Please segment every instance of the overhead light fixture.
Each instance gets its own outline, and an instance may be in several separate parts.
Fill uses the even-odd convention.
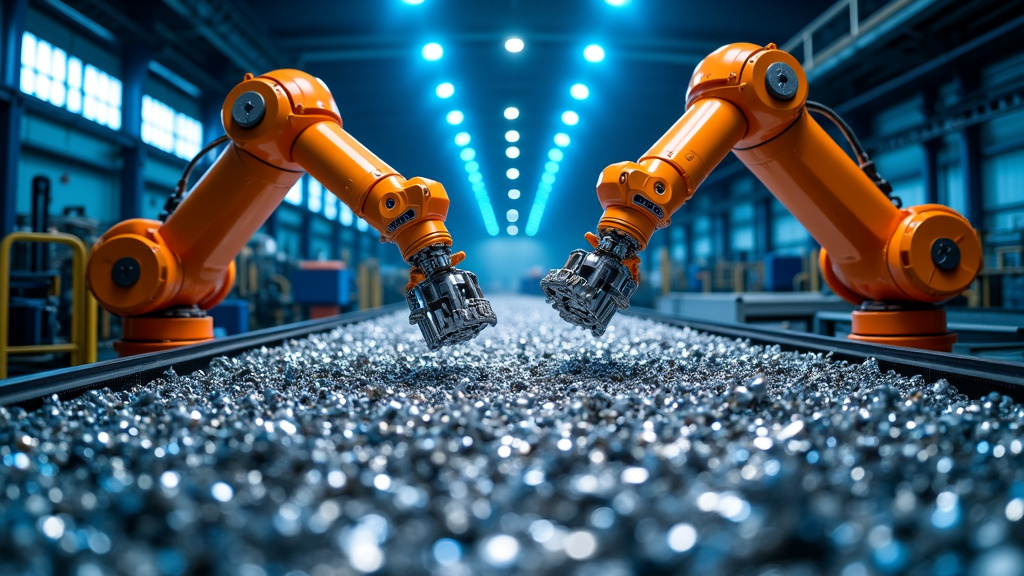
[[[603,60],[605,56],[605,51],[600,45],[594,44],[590,44],[584,50],[584,58],[590,62],[599,62]]]
[[[471,188],[475,193],[480,193],[485,191],[485,186],[482,181],[472,183]]]
[[[513,200],[519,199],[521,194],[520,190],[516,189],[510,189],[508,193],[508,197]]]
[[[520,151],[518,147],[514,146],[511,146],[506,149],[506,154],[508,158],[513,159],[520,157]]]
[[[429,61],[435,61],[440,59],[443,54],[443,49],[440,44],[434,42],[423,45],[422,54],[423,58]]]
[[[459,132],[455,137],[455,141],[456,145],[461,146],[465,146],[470,143],[471,139],[470,134],[466,132]]]
[[[471,148],[464,148],[460,153],[460,157],[462,160],[467,162],[473,160],[475,157],[475,150]]]
[[[620,7],[625,5],[629,3],[629,0],[605,0],[607,4],[612,5],[610,6]]]
[[[435,91],[438,97],[444,99],[451,97],[454,93],[454,85],[448,82],[445,82],[438,85]]]
[[[518,108],[514,107],[509,107],[504,110],[504,117],[509,120],[513,120],[519,117],[519,112]]]
[[[550,160],[556,162],[560,162],[564,158],[564,154],[562,150],[557,148],[554,148],[549,151],[548,155]]]
[[[553,174],[558,172],[559,168],[559,163],[552,161],[548,161],[550,162],[545,163],[545,171]]]
[[[519,216],[519,211],[515,209],[511,209],[506,212],[507,219],[510,223],[514,223],[518,220]]]
[[[508,39],[505,43],[505,48],[508,52],[512,53],[516,53],[520,52],[524,49],[525,45],[523,40],[517,37],[513,37]]]
[[[513,180],[518,179],[520,174],[519,170],[515,168],[511,168],[507,170],[506,174],[508,178],[508,179]]]
[[[515,236],[518,234],[519,230],[517,226],[515,225],[509,225],[507,228],[507,233],[511,236]]]
[[[457,110],[453,110],[448,113],[446,118],[448,123],[452,125],[457,125],[462,123],[464,119],[464,115],[461,111]]]
[[[519,132],[515,130],[510,130],[505,133],[505,138],[507,142],[512,143],[518,142],[520,138]]]
[[[554,138],[555,144],[560,147],[567,147],[570,143],[570,138],[567,134],[563,133],[557,133]]]
[[[589,97],[589,90],[587,86],[581,83],[578,83],[573,85],[570,89],[570,93],[572,97],[578,100],[583,100]]]
[[[472,173],[479,172],[479,164],[475,161],[470,161],[465,164],[465,169],[468,173]]]
[[[482,182],[483,177],[480,172],[473,172],[469,174],[468,178],[471,183],[475,183]]]
[[[553,184],[556,178],[554,174],[550,172],[545,172],[541,178],[542,182],[548,184]]]
[[[577,113],[573,111],[569,110],[564,112],[561,117],[562,120],[566,125],[573,126],[579,123],[579,117]]]
[[[403,0],[404,3],[410,5],[418,5],[422,4],[424,0]]]

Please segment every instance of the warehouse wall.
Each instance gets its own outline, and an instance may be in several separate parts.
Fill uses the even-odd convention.
[[[123,173],[127,146],[137,145],[137,140],[126,133],[123,125],[115,130],[95,123],[60,106],[53,105],[20,91],[17,85],[10,87],[14,98],[27,103],[18,128],[21,142],[15,189],[5,192],[14,195],[18,218],[26,218],[30,209],[32,178],[46,175],[51,181],[51,215],[58,215],[68,208],[83,208],[86,215],[99,221],[102,230],[121,220],[124,196],[138,194],[138,210],[134,217],[157,218],[187,164],[185,159],[150,145],[143,145],[142,190],[124,190]],[[325,217],[322,197],[319,208],[312,210],[307,195],[308,180],[304,180],[293,203],[285,202],[262,230],[273,234],[279,246],[294,258],[322,259],[346,257],[352,265],[364,258],[377,257],[377,234],[349,215],[347,224],[335,203],[332,218]],[[111,39],[98,38],[95,33],[44,6],[29,3],[24,20],[24,30],[116,78],[121,78],[124,73],[120,47]],[[143,93],[194,119],[209,118],[217,113],[206,108],[219,105],[223,94],[207,94],[186,80],[180,86],[153,72],[152,66],[143,83]],[[223,132],[220,126],[205,126],[202,142],[210,142]],[[195,183],[212,160],[214,153],[193,174],[191,184]],[[16,41],[21,45],[20,29]]]

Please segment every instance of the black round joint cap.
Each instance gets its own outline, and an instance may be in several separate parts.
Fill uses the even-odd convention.
[[[784,100],[789,100],[795,97],[799,88],[799,83],[797,74],[794,69],[787,64],[782,62],[777,62],[770,65],[767,70],[765,76],[765,81],[767,89],[771,96],[777,99]]]
[[[117,261],[112,268],[111,273],[112,280],[114,284],[120,287],[130,287],[136,284],[140,277],[141,271],[139,262],[135,259],[130,257],[124,257]]]
[[[945,270],[952,270],[958,267],[961,259],[961,255],[959,247],[952,239],[946,238],[938,238],[933,243],[931,247],[931,256],[934,263],[938,268]]]

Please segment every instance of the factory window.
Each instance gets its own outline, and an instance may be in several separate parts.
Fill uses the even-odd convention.
[[[303,197],[302,192],[302,179],[300,178],[289,190],[284,199],[287,203],[298,206],[302,204]]]
[[[710,258],[713,252],[712,231],[712,225],[710,217],[704,215],[699,217],[695,220],[693,232],[693,255],[696,260],[705,260]]]
[[[1020,192],[1024,187],[1024,149],[1021,149],[987,158],[982,162],[982,197],[985,214],[985,227],[992,232],[1012,232],[1024,229],[1024,204]]]
[[[730,248],[734,253],[743,252],[753,252],[755,248],[754,229],[755,212],[753,203],[749,202],[740,204],[736,204],[729,213],[730,229]]]
[[[339,202],[337,197],[333,194],[325,190],[324,195],[324,207],[323,214],[327,219],[332,220],[338,216],[338,206]]]
[[[342,202],[339,220],[343,226],[352,226],[354,222],[355,217],[353,212],[349,206],[343,203]]]
[[[317,214],[321,213],[323,206],[323,187],[319,182],[309,177],[309,181],[307,191],[307,206],[310,211]]]
[[[803,254],[810,243],[810,236],[805,227],[778,201],[772,201],[772,244],[774,252],[786,254]]]
[[[685,231],[681,225],[670,227],[670,250],[671,260],[676,263],[682,263],[686,257]]]
[[[122,85],[120,80],[106,73],[42,39],[26,31],[22,38],[22,50],[20,87],[23,92],[118,131],[122,122],[121,104],[122,100]]]
[[[143,142],[187,160],[191,160],[200,151],[202,139],[202,125],[198,120],[176,110],[157,99],[144,94],[142,102],[142,120],[141,135]]]

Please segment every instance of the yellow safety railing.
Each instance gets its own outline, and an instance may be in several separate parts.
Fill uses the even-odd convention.
[[[0,244],[0,320],[0,379],[7,378],[9,356],[17,354],[70,353],[71,365],[75,366],[96,361],[97,351],[97,305],[86,285],[86,273],[87,249],[83,241],[77,237],[66,233],[15,232],[6,236]],[[71,343],[45,345],[9,346],[11,249],[15,242],[57,243],[69,246],[72,251],[72,302]]]

